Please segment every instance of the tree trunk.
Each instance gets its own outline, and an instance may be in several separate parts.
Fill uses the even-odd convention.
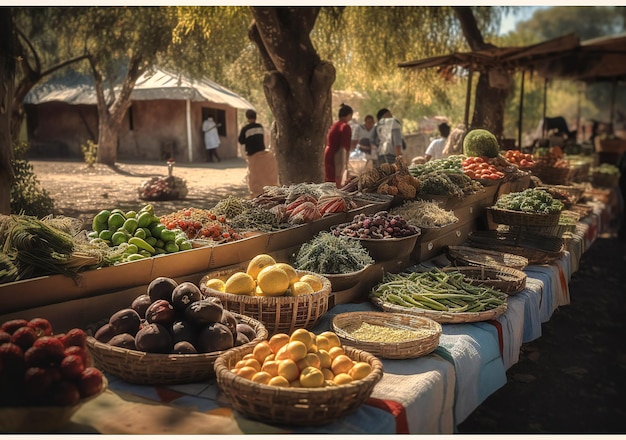
[[[90,62],[94,76],[94,81],[98,104],[99,125],[98,136],[97,162],[112,166],[116,164],[119,135],[119,131],[125,114],[131,104],[130,96],[137,79],[141,75],[142,71],[140,68],[141,60],[135,57],[131,57],[127,74],[117,97],[113,100],[112,104],[108,105],[105,99],[102,73],[101,74],[96,62],[92,57],[88,57]]]
[[[503,131],[504,110],[509,90],[499,88],[491,87],[489,81],[489,70],[481,70],[475,91],[474,110],[471,124],[471,128],[483,128],[489,130],[499,139],[502,137]],[[485,43],[477,24],[473,13],[470,7],[453,7],[462,27],[463,33],[471,49],[474,51],[495,47],[495,46],[489,43]],[[500,74],[507,75],[511,75],[503,70]]]
[[[263,85],[267,101],[275,119],[271,128],[271,142],[277,158],[280,183],[286,185],[294,183],[323,181],[323,155],[326,133],[331,124],[331,87],[335,80],[335,70],[332,64],[321,60],[313,46],[309,36],[319,12],[319,7],[253,7],[254,20],[249,33],[250,39],[258,46],[264,66],[267,72]]]
[[[16,65],[16,41],[14,25],[10,8],[5,7],[0,9],[0,54],[0,76],[2,80],[0,86],[0,214],[10,214],[11,210],[10,203],[10,196],[13,173],[12,163],[13,157],[13,143],[10,123]]]

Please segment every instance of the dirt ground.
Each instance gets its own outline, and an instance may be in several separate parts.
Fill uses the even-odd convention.
[[[30,161],[41,186],[48,192],[55,202],[54,214],[78,218],[82,220],[85,227],[89,229],[94,215],[103,209],[137,210],[147,203],[153,203],[157,215],[172,213],[185,207],[193,207],[207,209],[212,207],[220,200],[230,195],[248,198],[248,190],[246,182],[246,162],[242,159],[230,159],[217,163],[175,164],[173,171],[174,176],[185,179],[189,193],[183,200],[156,201],[147,202],[139,198],[138,189],[142,183],[154,176],[168,176],[168,169],[165,162],[143,163],[119,163],[114,169],[98,163],[91,169],[83,161]]]
[[[608,235],[599,239],[584,255],[578,272],[573,275],[570,285],[571,304],[557,309],[549,322],[542,324],[542,337],[522,346],[519,362],[507,371],[507,384],[493,394],[458,427],[460,434],[622,434],[626,433],[626,320],[626,243]],[[154,175],[168,175],[165,163],[142,164],[124,163],[113,169],[100,165],[90,169],[82,162],[31,161],[38,179],[55,201],[55,213],[83,219],[89,229],[93,215],[105,208],[137,209],[147,203],[138,198],[137,187]],[[173,212],[184,207],[210,208],[219,200],[229,195],[247,196],[245,160],[230,160],[215,164],[175,165],[174,175],[186,179],[189,190],[188,198],[178,201],[154,202],[156,214]]]

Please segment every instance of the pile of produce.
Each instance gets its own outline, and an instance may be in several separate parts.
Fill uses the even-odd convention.
[[[421,228],[439,228],[456,222],[458,219],[453,212],[440,208],[436,202],[418,200],[414,201],[407,201],[402,205],[391,210],[391,214],[400,216],[411,224]]]
[[[373,259],[359,241],[351,239],[342,235],[334,235],[333,233],[322,231],[306,243],[302,244],[295,257],[294,263],[294,267],[299,270],[307,271],[322,274],[345,274],[359,271],[368,265],[374,263]]]
[[[490,131],[483,129],[474,129],[467,133],[463,141],[463,151],[466,156],[470,156],[479,157],[484,156],[488,158],[494,158],[498,156],[500,148],[496,137]]]
[[[185,180],[179,177],[171,176],[155,176],[142,183],[138,189],[138,194],[140,199],[150,201],[184,199],[188,193],[188,189]]]
[[[563,203],[555,199],[547,192],[540,189],[530,188],[520,192],[511,193],[503,195],[499,198],[494,206],[501,209],[541,214],[550,214],[560,212],[563,208]]]
[[[410,173],[417,178],[429,173],[439,171],[448,171],[460,173],[462,172],[462,162],[465,156],[457,155],[453,155],[446,158],[431,160],[423,164],[414,164],[409,167]]]
[[[410,199],[415,197],[416,193],[420,186],[419,180],[414,177],[405,163],[401,160],[398,160],[393,164],[384,163],[375,168],[367,168],[354,178],[342,189],[346,191],[352,191],[357,190],[364,193],[373,192],[395,196],[399,196]]]
[[[309,295],[322,290],[323,286],[323,280],[314,274],[305,274],[300,276],[290,264],[283,262],[276,262],[272,256],[265,254],[258,254],[248,264],[245,272],[238,271],[230,275],[224,280],[218,277],[204,276],[200,283],[200,288],[204,294],[210,295],[211,289],[236,295],[272,297],[281,296],[290,296]]]
[[[490,159],[485,157],[476,157],[470,156],[462,162],[463,171],[469,178],[476,179],[499,180],[504,178],[505,174],[494,165],[490,163]]]
[[[221,242],[229,242],[243,238],[240,234],[228,224],[224,216],[214,214],[212,211],[203,209],[189,207],[160,217],[160,222],[165,225],[167,229],[174,230],[178,229],[183,231],[186,235],[188,239],[198,239],[211,240]]]
[[[590,168],[589,175],[592,185],[597,187],[601,187],[610,188],[618,185],[620,177],[620,171],[618,167],[614,165],[606,163],[604,163],[598,166]]]
[[[498,307],[506,302],[507,295],[488,286],[475,286],[466,281],[462,273],[458,272],[445,272],[437,268],[428,271],[396,274],[385,273],[382,282],[372,289],[371,296],[392,304],[404,307],[455,313],[464,312],[481,312],[491,310]]]
[[[263,193],[256,197],[250,202],[253,207],[265,209],[276,217],[276,225],[274,229],[280,228],[285,223],[292,225],[307,223],[319,219],[325,215],[349,211],[357,206],[350,195],[343,191],[337,189],[335,185],[302,183],[285,187],[265,187]],[[246,216],[250,218],[250,212],[246,211]],[[260,213],[261,209],[257,209]]]
[[[148,286],[146,293],[135,298],[130,306],[114,313],[105,324],[98,328],[94,336],[97,341],[114,346],[151,353],[172,353],[185,354],[208,353],[225,350],[247,343],[256,337],[255,330],[247,324],[238,322],[234,315],[223,308],[218,298],[204,296],[198,286],[191,282],[183,282],[179,284],[173,279],[166,277],[156,277]]]
[[[404,218],[398,215],[391,215],[386,211],[381,211],[372,215],[362,213],[355,215],[352,222],[340,225],[333,229],[333,234],[337,236],[341,235],[354,238],[365,239],[380,239],[399,238],[411,236],[419,233],[420,229],[412,225],[408,224]]]
[[[538,148],[535,150],[534,159],[535,165],[540,165],[544,167],[563,168],[569,168],[569,163],[564,157],[563,152],[561,148],[557,146],[546,148]]]
[[[66,217],[56,217],[48,216],[42,219],[24,215],[0,215],[0,283],[5,283],[42,276],[61,274],[76,277],[80,270],[101,265],[112,264],[116,257],[115,252],[110,252],[107,246],[88,243],[80,228],[81,224],[79,220]]]
[[[0,406],[74,406],[81,399],[100,393],[104,385],[103,376],[100,370],[91,366],[91,362],[86,347],[87,336],[83,330],[75,328],[63,334],[54,334],[52,326],[49,321],[43,318],[34,318],[28,321],[24,319],[15,319],[4,322],[0,328],[0,390]]]
[[[117,262],[133,261],[154,256],[160,254],[170,253],[191,249],[193,245],[189,241],[186,233],[180,229],[168,229],[155,214],[153,205],[147,204],[138,211],[132,211],[125,212],[119,209],[105,210],[100,211],[94,218],[92,222],[93,230],[88,235],[92,243],[105,243],[109,246],[118,248],[121,254]]]
[[[479,182],[475,181],[462,173],[441,171],[434,171],[420,176],[421,187],[417,196],[424,197],[430,195],[448,196],[453,197],[463,198],[466,193],[473,193],[478,188],[482,187]]]
[[[238,361],[230,371],[239,376],[254,382],[278,387],[315,388],[347,384],[364,378],[372,372],[371,366],[368,362],[355,361],[346,354],[337,335],[333,332],[327,331],[317,335],[305,329],[296,329],[290,335],[285,333],[277,333],[268,340],[259,342],[254,348],[251,354]]]
[[[507,150],[504,156],[506,160],[512,164],[516,165],[521,168],[530,168],[534,167],[535,163],[532,154],[525,154],[518,150]]]

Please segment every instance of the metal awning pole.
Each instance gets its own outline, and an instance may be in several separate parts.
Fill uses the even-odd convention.
[[[524,97],[525,74],[525,70],[522,70],[521,74],[522,73],[520,89],[520,101],[519,105],[518,126],[518,148],[521,152],[522,146],[522,129]]]
[[[577,106],[576,130],[576,137],[575,141],[577,144],[580,135],[581,133],[581,103],[582,87],[578,87]]]
[[[543,107],[542,126],[542,139],[545,139],[546,135],[546,118],[547,98],[547,94],[548,78],[545,78],[544,83]]]
[[[469,113],[471,98],[472,82],[473,70],[470,66],[468,73],[468,79],[466,96],[466,100],[464,118],[464,124],[468,132],[470,127],[469,124]]]
[[[191,118],[191,103],[190,99],[186,99],[186,125],[187,137],[188,153],[189,163],[193,163],[193,148],[192,141]]]
[[[610,117],[609,121],[611,129],[610,135],[614,133],[614,127],[615,107],[615,103],[617,91],[617,80],[615,79],[612,84],[611,106],[610,111]]]

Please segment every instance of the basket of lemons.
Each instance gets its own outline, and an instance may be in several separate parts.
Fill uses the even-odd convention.
[[[209,273],[202,278],[199,284],[202,293],[207,296],[214,296],[220,299],[225,309],[253,318],[263,323],[270,335],[279,332],[291,333],[297,328],[312,328],[329,307],[329,298],[332,288],[330,281],[322,275],[307,271],[296,270],[289,264],[276,261],[271,255],[259,254],[250,261],[246,267],[229,271]]]
[[[263,422],[287,425],[316,426],[329,423],[356,410],[367,401],[383,374],[383,363],[373,354],[356,348],[342,345],[340,340],[334,332],[326,331],[317,335],[305,329],[299,328],[291,333],[276,333],[268,340],[260,342],[253,346],[242,347],[219,356],[215,363],[216,380],[221,390],[234,408],[252,418]]]

